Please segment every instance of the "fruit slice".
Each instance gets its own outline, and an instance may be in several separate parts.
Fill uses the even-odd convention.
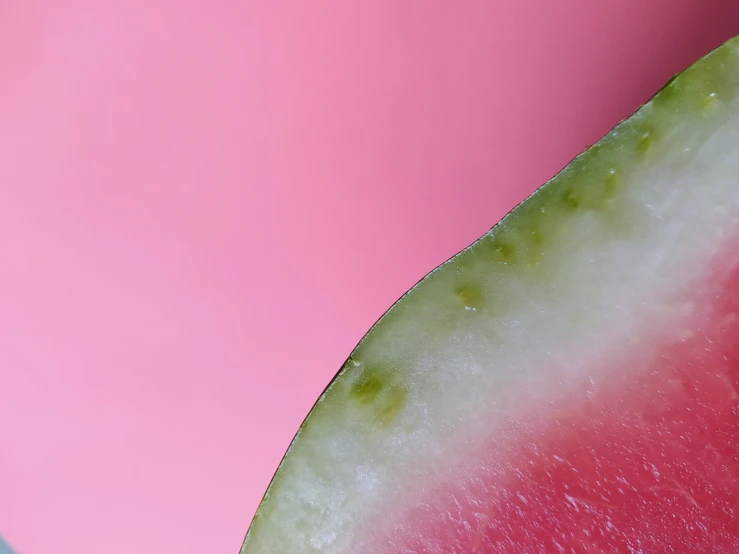
[[[522,203],[481,239],[432,272],[396,303],[367,334],[316,404],[293,441],[260,506],[241,551],[245,554],[303,553],[630,552],[739,552],[739,37],[724,44],[671,81],[655,97]]]

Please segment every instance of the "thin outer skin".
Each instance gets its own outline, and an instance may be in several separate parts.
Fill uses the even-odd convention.
[[[248,554],[247,549],[250,532],[280,470],[314,411],[317,404],[325,397],[329,390],[351,362],[353,355],[375,328],[381,325],[386,316],[390,312],[406,298],[406,296],[420,286],[430,276],[478,243],[518,211],[521,206],[528,204],[529,200],[571,166],[581,156],[589,151],[593,145],[579,154],[550,179],[541,185],[528,196],[514,207],[481,237],[440,264],[424,276],[385,311],[362,338],[339,370],[328,383],[301,424],[290,444],[268,486],[242,544],[239,554]],[[739,40],[739,35],[729,39],[714,49],[710,51],[682,71],[674,75],[653,95],[635,110],[630,117],[619,122],[604,137],[608,136],[616,129],[633,118],[644,108],[654,102],[667,87],[673,83],[693,67],[712,54]],[[7,554],[2,549],[2,541],[0,538],[0,554]]]

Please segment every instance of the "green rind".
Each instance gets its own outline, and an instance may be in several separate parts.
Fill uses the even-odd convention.
[[[721,101],[724,91],[726,62],[738,53],[739,36],[727,41],[670,79],[663,87],[628,118],[620,122],[597,143],[578,155],[559,172],[512,209],[484,235],[428,273],[395,302],[378,320],[358,343],[347,360],[325,388],[304,420],[282,459],[262,499],[242,545],[240,554],[247,554],[249,538],[257,530],[271,492],[280,477],[280,472],[316,412],[317,406],[325,400],[338,381],[352,370],[354,357],[379,330],[390,322],[405,300],[433,275],[445,267],[456,263],[462,272],[468,260],[479,256],[500,263],[501,267],[529,267],[533,278],[546,269],[547,244],[558,230],[557,225],[569,211],[589,210],[607,213],[618,201],[618,186],[623,180],[621,161],[658,152],[660,133],[670,131],[659,126],[660,119],[653,114],[665,113],[677,116],[711,117],[713,103]],[[369,394],[373,399],[383,384],[370,373],[351,388],[360,405]],[[474,303],[480,294],[460,284],[453,292],[467,303]],[[631,233],[630,222],[617,221],[614,217],[617,232]],[[382,374],[391,370],[384,368]],[[402,396],[402,391],[394,393]]]

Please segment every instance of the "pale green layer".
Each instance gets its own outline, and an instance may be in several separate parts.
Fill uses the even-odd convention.
[[[362,495],[362,491],[335,490],[336,497],[326,496],[338,467],[361,455],[371,464],[373,455],[391,457],[403,440],[421,440],[414,435],[420,423],[407,407],[423,405],[423,395],[442,395],[444,390],[428,385],[435,369],[429,360],[444,360],[445,352],[453,352],[455,340],[478,329],[494,329],[495,323],[520,313],[522,319],[537,310],[529,296],[536,299],[557,276],[561,265],[574,260],[572,250],[615,241],[628,242],[649,234],[654,222],[646,212],[648,205],[632,192],[643,183],[646,167],[663,167],[679,176],[682,167],[690,168],[699,147],[726,116],[728,107],[736,99],[739,80],[739,37],[717,49],[672,80],[648,102],[506,216],[482,238],[433,271],[403,297],[368,332],[307,417],[276,473],[243,544],[242,554],[289,552],[321,552],[337,541],[331,534],[308,541],[314,529],[344,531],[354,524],[340,520],[343,512],[327,505],[334,503],[356,507],[356,500],[341,497],[346,494]],[[577,301],[578,288],[574,283],[571,290],[559,291]],[[305,494],[298,492],[303,478]],[[325,520],[335,516],[336,526]],[[465,353],[454,353],[463,361]],[[316,483],[316,494],[309,494]]]

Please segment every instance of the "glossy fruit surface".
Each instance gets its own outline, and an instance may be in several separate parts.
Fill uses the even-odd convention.
[[[546,552],[735,551],[739,546],[736,508],[739,496],[739,220],[739,42],[735,38],[675,77],[651,100],[522,203],[481,239],[432,272],[390,309],[359,344],[304,423],[277,472],[243,545],[242,552],[523,552],[542,545]]]

